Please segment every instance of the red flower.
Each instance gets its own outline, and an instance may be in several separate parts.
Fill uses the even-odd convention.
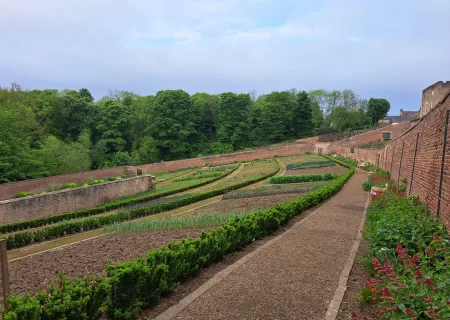
[[[358,316],[356,312],[351,312],[351,314],[352,320],[358,320]]]
[[[409,308],[405,308],[405,311],[407,315],[412,315],[413,313],[411,309]]]
[[[425,285],[427,285],[428,286],[433,284],[433,283],[432,279],[428,278],[427,277],[424,281]]]
[[[420,270],[416,270],[414,274],[414,276],[416,279],[420,279],[424,276],[423,275]]]
[[[428,303],[432,301],[433,299],[433,297],[426,297],[425,299],[424,297],[424,302]]]

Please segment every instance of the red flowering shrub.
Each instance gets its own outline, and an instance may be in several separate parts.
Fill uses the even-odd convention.
[[[403,198],[391,192],[372,204],[368,213],[368,224],[364,234],[370,246],[369,259],[365,264],[373,274],[373,278],[365,282],[364,292],[370,292],[370,299],[365,300],[377,304],[378,311],[371,315],[371,319],[450,319],[450,257],[449,238],[445,229],[441,223],[429,214],[425,207],[407,198]],[[354,312],[350,315],[353,320],[365,319]]]

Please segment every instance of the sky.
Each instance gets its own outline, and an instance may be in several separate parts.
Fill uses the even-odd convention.
[[[71,89],[88,88],[97,99],[106,95],[109,89],[127,90],[144,95],[167,89],[182,89],[192,94],[198,92],[219,93],[229,91],[246,93],[254,90],[259,94],[295,88],[302,90],[324,89],[329,90],[351,89],[364,98],[387,98],[391,104],[391,114],[398,114],[399,109],[416,110],[420,108],[422,90],[436,81],[450,79],[450,0],[309,0],[224,0],[220,1],[194,0],[0,0],[0,86],[7,86],[14,82],[27,89]]]

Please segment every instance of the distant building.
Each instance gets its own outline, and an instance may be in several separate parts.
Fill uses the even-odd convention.
[[[425,115],[441,101],[450,91],[450,81],[442,82],[444,81],[439,81],[423,90],[422,97],[422,103],[420,111],[420,119]]]
[[[402,109],[400,109],[400,115],[398,116],[387,116],[379,121],[378,123],[378,127],[380,128],[388,126],[397,124],[403,122],[407,122],[418,119],[419,117],[420,112],[418,111],[405,111]]]

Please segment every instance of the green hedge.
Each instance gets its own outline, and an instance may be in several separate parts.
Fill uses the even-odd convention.
[[[153,205],[128,210],[124,210],[106,215],[86,219],[79,221],[68,221],[64,223],[49,226],[41,229],[21,232],[16,233],[5,237],[8,249],[13,249],[22,247],[35,242],[39,242],[53,239],[70,234],[78,233],[99,228],[103,226],[126,221],[170,210],[187,205],[219,195],[254,183],[268,178],[275,174],[279,171],[279,165],[276,170],[268,174],[219,189],[196,194],[169,202],[163,203],[157,203]]]
[[[171,243],[166,247],[149,252],[145,260],[141,258],[114,265],[107,265],[107,278],[89,282],[81,282],[81,289],[72,285],[53,290],[51,294],[39,294],[34,297],[21,298],[16,296],[9,298],[10,309],[3,313],[3,318],[8,320],[19,319],[39,320],[68,319],[99,319],[104,309],[112,319],[133,319],[140,309],[156,304],[161,295],[169,293],[185,279],[194,275],[202,268],[243,247],[254,240],[269,234],[298,214],[328,198],[340,190],[354,172],[354,168],[350,168],[348,172],[340,176],[328,185],[294,200],[276,206],[270,209],[258,211],[251,214],[234,218],[221,227],[202,234],[199,238],[193,239],[189,238],[178,242]]]
[[[123,207],[131,204],[149,201],[168,196],[202,186],[219,180],[230,174],[240,166],[238,164],[233,170],[213,179],[185,187],[161,193],[157,195],[151,195],[139,196],[123,199],[118,199],[96,207],[95,208],[81,209],[73,212],[69,212],[35,219],[26,221],[2,225],[0,225],[0,233],[7,233],[39,227],[67,220],[88,217]]]
[[[279,176],[273,177],[269,179],[269,183],[274,184],[278,184],[299,183],[305,182],[322,181],[332,180],[336,178],[337,178],[338,175],[329,173],[325,173],[324,175],[318,174],[301,175],[295,176]]]

